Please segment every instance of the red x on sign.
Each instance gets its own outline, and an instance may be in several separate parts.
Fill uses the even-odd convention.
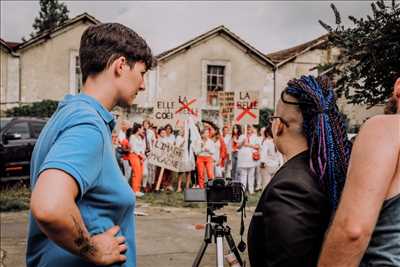
[[[196,99],[195,98],[191,100],[186,103],[180,99],[179,100],[180,105],[181,103],[181,107],[174,113],[177,114],[181,112],[181,111],[186,110],[191,114],[195,116],[197,116],[197,113],[193,111],[194,110],[189,107],[189,106],[195,102],[196,102]]]
[[[256,99],[255,101],[252,101],[248,107],[244,107],[239,103],[237,103],[237,107],[243,110],[242,113],[241,113],[237,116],[236,121],[238,122],[247,114],[255,119],[258,117],[250,110],[256,107],[257,103]]]

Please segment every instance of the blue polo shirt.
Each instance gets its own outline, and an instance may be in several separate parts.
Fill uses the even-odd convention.
[[[83,220],[90,234],[95,235],[103,232],[115,225],[119,225],[121,229],[118,235],[125,235],[128,248],[126,253],[127,261],[123,264],[112,266],[136,267],[135,227],[134,214],[135,196],[119,168],[112,149],[111,132],[115,124],[112,114],[108,111],[95,99],[85,94],[80,94],[75,96],[67,95],[59,105],[57,109],[42,131],[34,149],[31,161],[31,185],[33,189],[40,173],[47,169],[59,169],[69,174],[75,179],[80,191],[77,201]],[[50,240],[39,228],[34,218],[30,213],[27,253],[26,259],[28,267],[40,266],[53,267],[82,267],[94,266],[60,247]]]

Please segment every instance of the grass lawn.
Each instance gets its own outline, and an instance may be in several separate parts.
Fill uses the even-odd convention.
[[[142,197],[137,199],[137,203],[147,203],[154,206],[162,206],[183,207],[198,208],[202,208],[206,207],[206,203],[190,203],[184,202],[183,193],[169,192],[162,192],[160,193],[147,193]],[[256,193],[248,196],[247,206],[255,206],[260,198],[261,192]],[[239,204],[233,203],[229,205],[238,206]]]
[[[17,211],[29,209],[30,194],[30,190],[24,183],[21,183],[10,186],[3,186],[0,190],[0,212],[13,211]],[[183,197],[183,193],[169,192],[162,192],[160,193],[147,193],[142,197],[137,199],[137,203],[146,203],[153,206],[176,207],[199,208],[205,208],[207,204],[203,203],[188,203],[184,202]],[[254,206],[256,205],[261,194],[261,191],[253,195],[248,196],[247,206]],[[235,206],[240,206],[237,204],[229,204]]]
[[[20,183],[9,186],[2,186],[0,190],[0,212],[9,211],[16,211],[25,210],[29,209],[30,196],[31,194],[30,189],[23,183]]]

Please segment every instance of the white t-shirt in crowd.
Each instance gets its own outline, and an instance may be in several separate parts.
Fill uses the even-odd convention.
[[[213,157],[215,153],[215,149],[216,150],[214,141],[208,138],[205,142],[201,139],[199,139],[196,143],[194,147],[195,149],[195,153],[199,156],[211,156]]]
[[[220,140],[216,140],[218,141],[214,141],[215,153],[214,151],[213,158],[215,162],[216,160],[217,164],[220,160],[220,147],[221,145]]]
[[[230,156],[232,152],[232,144],[231,139],[232,139],[231,135],[226,135],[224,138],[224,142],[226,146],[227,150],[227,152]]]
[[[241,146],[239,149],[238,154],[238,161],[237,163],[239,168],[247,168],[256,167],[258,163],[258,161],[254,161],[252,156],[255,149],[250,147],[245,146]],[[238,140],[239,145],[241,145],[248,137],[248,143],[252,145],[260,145],[258,136],[256,134],[252,134],[250,137],[243,135],[240,136]]]
[[[175,145],[179,147],[180,146],[184,143],[185,140],[184,139],[181,135],[178,135],[175,139]]]
[[[174,134],[170,134],[170,135],[165,137],[163,140],[163,142],[171,144],[174,144],[175,143],[175,139],[176,139]]]
[[[183,172],[190,171],[191,171],[195,169],[195,165],[194,156],[193,156],[188,153],[193,153],[193,150],[191,149],[189,150],[187,146],[187,142],[185,145],[185,140],[183,136],[179,135],[177,135],[175,141],[175,145],[180,147],[184,146],[184,151],[181,164],[181,169],[185,171]]]
[[[144,139],[136,135],[131,135],[129,141],[129,142],[131,146],[131,152],[137,154],[144,154],[145,152],[145,146]]]
[[[154,132],[152,130],[148,129],[147,128],[146,133],[147,140],[149,147],[149,149],[151,149],[154,143],[155,139]],[[145,138],[144,141],[145,142],[146,142]]]
[[[275,173],[283,163],[283,158],[282,154],[278,151],[277,150],[273,141],[273,139],[267,138],[261,142],[261,148],[260,153],[261,151],[260,157],[260,161],[266,164],[266,165],[271,172],[271,173]]]
[[[118,134],[118,141],[121,142],[125,139],[126,139],[126,133],[124,131],[120,130]]]

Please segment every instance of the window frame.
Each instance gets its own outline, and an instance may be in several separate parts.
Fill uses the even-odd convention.
[[[225,85],[225,69],[226,67],[222,65],[213,65],[209,64],[208,66],[207,64],[207,83],[206,88],[207,86],[207,92],[214,91],[224,91]],[[213,84],[212,78],[215,77],[216,77],[216,86],[220,86],[219,81],[221,77],[222,75],[222,86],[216,90],[213,90],[212,88],[208,88]],[[221,70],[222,70],[222,74],[218,72]],[[212,73],[214,69],[216,73]]]
[[[202,74],[201,72],[202,77],[201,92],[201,97],[206,105],[205,105],[204,109],[208,109],[212,110],[220,108],[217,106],[210,105],[208,102],[208,85],[207,80],[208,74],[207,70],[209,65],[214,66],[223,66],[224,68],[224,88],[220,91],[232,91],[231,86],[231,71],[232,73],[231,62],[228,60],[215,60],[203,59],[202,62]]]
[[[76,50],[71,50],[70,52],[69,71],[69,78],[70,76],[69,83],[69,93],[73,95],[79,93],[81,88],[77,85],[77,67],[79,66],[80,75],[80,79],[82,79],[82,74],[80,67],[79,60],[79,52]],[[82,80],[78,83],[82,86]]]

